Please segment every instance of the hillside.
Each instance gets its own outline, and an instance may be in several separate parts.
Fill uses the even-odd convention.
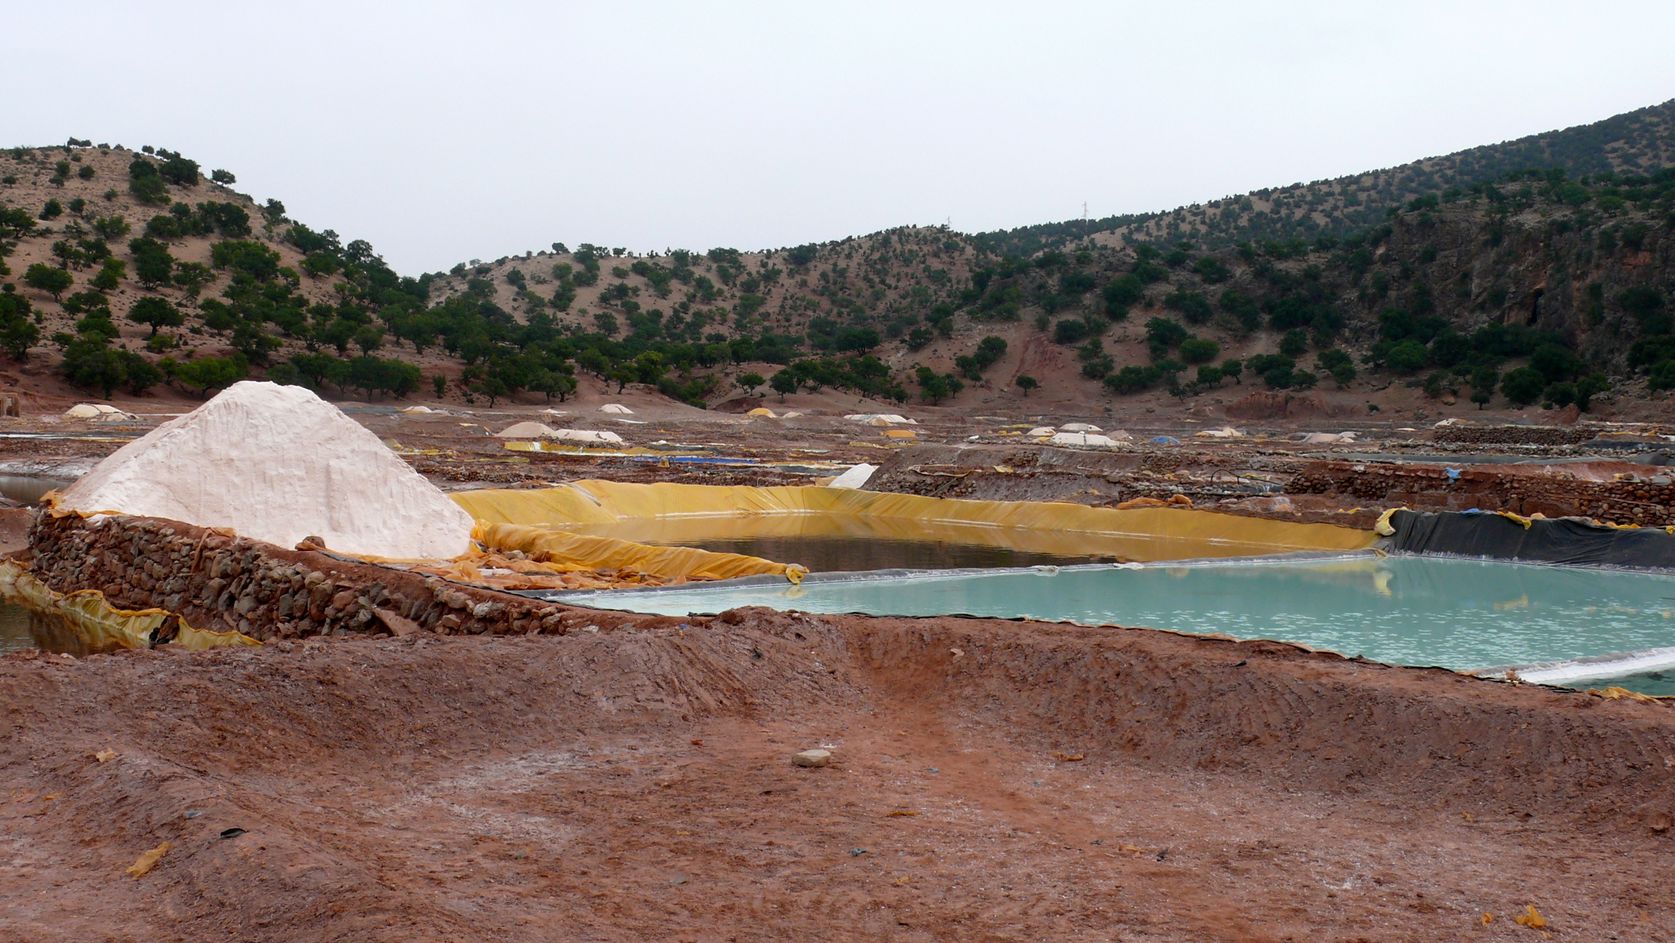
[[[1267,189],[1161,212],[1041,224],[975,235],[978,244],[1000,254],[1024,256],[1089,237],[1102,244],[1123,245],[1191,240],[1208,247],[1231,247],[1246,241],[1312,240],[1321,235],[1341,236],[1382,223],[1389,212],[1421,197],[1467,189],[1527,169],[1562,169],[1571,177],[1644,174],[1675,165],[1675,104],[1673,100],[1588,124],[1419,160],[1395,167],[1336,178]]]
[[[338,396],[563,400],[591,375],[595,388],[643,384],[697,406],[751,395],[836,388],[877,399],[995,410],[1031,396],[1087,408],[1137,397],[1151,408],[1220,409],[1252,388],[1336,390],[1369,408],[1424,395],[1439,403],[1590,405],[1600,391],[1627,403],[1675,386],[1675,352],[1668,316],[1675,261],[1667,233],[1674,208],[1670,170],[1615,171],[1670,162],[1675,128],[1669,103],[1597,123],[1383,171],[1223,201],[1213,216],[1194,206],[1075,238],[1044,225],[1011,240],[912,226],[821,244],[748,254],[727,248],[640,256],[586,244],[455,266],[450,272],[401,278],[368,245],[288,219],[279,203],[259,207],[230,188],[235,179],[170,152],[72,144],[0,152],[0,348],[14,364],[0,379],[18,388],[62,380],[98,395],[170,390],[196,396],[249,374],[305,384]],[[1561,165],[1469,180],[1530,159]],[[1290,209],[1310,206],[1305,239]],[[1403,203],[1374,213],[1369,194]],[[1203,238],[1178,238],[1194,219]]]
[[[277,200],[261,206],[229,187],[236,179],[227,171],[208,172],[177,153],[81,143],[51,148],[0,151],[0,346],[26,375],[53,361],[73,384],[108,395],[119,387],[141,394],[169,377],[186,389],[208,390],[284,358],[286,353],[349,342],[373,321],[371,310],[423,305],[423,294],[412,280],[398,280],[363,241],[342,245],[332,232],[317,233],[289,219]]]

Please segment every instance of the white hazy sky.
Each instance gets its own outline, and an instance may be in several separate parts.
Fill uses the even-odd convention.
[[[982,2],[815,3],[499,2],[261,3],[82,0],[7,4],[0,12],[0,43],[7,65],[0,145],[61,143],[68,137],[167,147],[238,175],[240,191],[283,200],[294,219],[368,241],[407,275],[565,242],[654,250],[727,246],[749,249],[822,241],[914,222],[974,231],[1073,218],[1160,209],[1272,185],[1329,177],[1594,120],[1675,97],[1675,2],[1487,2]]]

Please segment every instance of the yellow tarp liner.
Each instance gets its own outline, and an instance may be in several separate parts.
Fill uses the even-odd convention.
[[[1327,524],[1305,524],[1178,508],[1093,508],[1065,503],[980,501],[804,486],[755,487],[694,485],[670,483],[634,484],[589,480],[543,490],[481,490],[454,494],[452,498],[482,523],[527,525],[622,538],[671,542],[776,536],[843,537],[937,541],[1064,555],[1108,555],[1141,562],[1301,551],[1350,551],[1368,548],[1377,538],[1372,531]]]
[[[80,590],[60,594],[44,584],[23,565],[9,559],[0,561],[0,597],[47,618],[51,630],[61,630],[70,636],[50,647],[94,652],[126,648],[142,649],[149,647],[153,632],[172,615],[164,609],[125,610],[111,606],[103,594],[96,590]],[[171,644],[194,650],[230,645],[257,645],[258,641],[235,631],[220,632],[198,629],[179,619],[177,633]]]
[[[783,564],[751,556],[675,546],[653,546],[610,537],[581,535],[537,526],[479,521],[472,538],[497,552],[519,551],[553,572],[576,572],[609,569],[636,571],[664,580],[717,580],[756,575],[778,575],[798,583],[807,572],[802,566]]]

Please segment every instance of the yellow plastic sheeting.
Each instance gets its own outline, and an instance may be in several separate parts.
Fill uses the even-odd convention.
[[[153,632],[171,616],[164,609],[125,610],[111,606],[105,596],[97,590],[79,590],[62,594],[45,585],[23,565],[11,560],[0,560],[0,595],[7,601],[43,615],[70,633],[78,648],[92,652],[124,648],[141,649],[149,647]],[[179,619],[174,644],[192,650],[232,645],[257,645],[258,641],[235,631],[221,632],[198,629]]]
[[[1092,508],[1064,503],[980,501],[802,486],[757,487],[688,485],[672,483],[634,484],[589,480],[554,488],[530,491],[486,490],[457,493],[452,497],[479,521],[554,527],[632,538],[667,540],[767,536],[873,536],[882,539],[937,540],[1072,555],[1113,555],[1143,561],[1290,551],[1347,551],[1365,549],[1377,538],[1372,531],[1327,524],[1306,524],[1176,508]]]
[[[651,546],[605,536],[587,536],[535,526],[480,522],[472,537],[496,552],[519,551],[556,572],[605,569],[631,570],[666,580],[717,580],[758,575],[778,575],[798,583],[807,572],[806,568],[739,554],[721,553],[685,547]]]

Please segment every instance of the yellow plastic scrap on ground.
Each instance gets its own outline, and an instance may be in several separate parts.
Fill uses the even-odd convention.
[[[141,854],[132,865],[125,869],[125,873],[131,877],[138,879],[150,872],[156,865],[172,848],[172,842],[165,841],[157,846]]]
[[[1373,529],[1377,535],[1386,537],[1395,535],[1395,529],[1392,523],[1393,515],[1399,511],[1408,510],[1404,507],[1393,507],[1385,510],[1376,521]]]
[[[514,524],[569,532],[556,557],[592,567],[617,565],[591,555],[612,545],[589,546],[574,541],[577,534],[602,535],[629,542],[655,539],[661,543],[777,536],[928,540],[1077,556],[1108,556],[1142,561],[1297,551],[1343,552],[1366,549],[1377,539],[1372,531],[1331,524],[1306,524],[1180,508],[1114,509],[1050,502],[979,501],[806,486],[712,486],[671,483],[639,484],[587,480],[542,490],[480,490],[453,494],[452,498],[483,524]],[[510,536],[516,531],[485,531],[487,547],[506,550],[495,541],[535,538]]]
[[[62,594],[45,585],[25,566],[13,560],[0,560],[0,597],[46,618],[49,629],[67,633],[75,644],[67,646],[92,651],[103,651],[121,648],[143,649],[150,646],[153,634],[172,614],[162,609],[125,610],[113,607],[102,593],[96,590],[80,590]],[[177,631],[172,643],[192,651],[228,645],[257,645],[258,641],[235,631],[221,632],[199,629],[179,619]]]

